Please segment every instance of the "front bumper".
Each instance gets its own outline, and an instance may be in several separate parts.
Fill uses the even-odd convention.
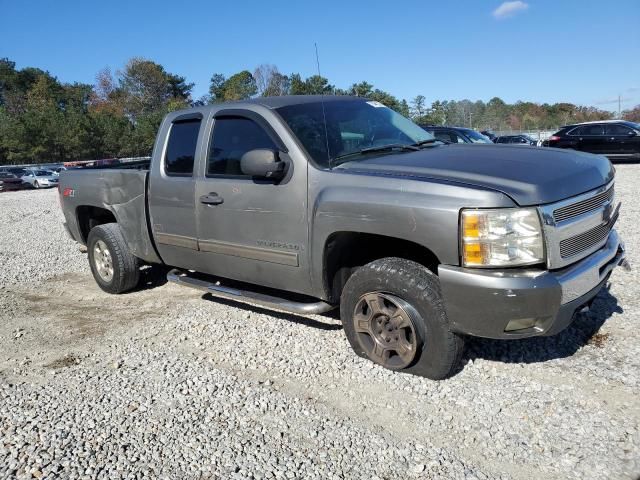
[[[459,333],[488,338],[507,339],[556,334],[568,326],[572,321],[575,313],[594,298],[605,283],[615,267],[626,262],[624,246],[616,231],[612,230],[604,247],[578,262],[561,270],[519,269],[481,270],[442,265],[438,269],[447,315],[454,331]]]

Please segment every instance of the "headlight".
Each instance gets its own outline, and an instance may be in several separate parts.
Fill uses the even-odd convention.
[[[539,216],[535,208],[506,208],[504,209],[466,209],[461,211],[461,245],[463,265],[469,267],[484,267],[515,266],[535,264],[544,261],[544,244]]]

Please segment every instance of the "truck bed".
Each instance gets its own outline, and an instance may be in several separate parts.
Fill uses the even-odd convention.
[[[157,263],[161,262],[155,250],[149,230],[146,205],[148,172],[143,162],[131,162],[139,165],[123,164],[115,166],[82,168],[63,171],[60,176],[60,191],[64,192],[66,188],[73,189],[73,196],[66,196],[62,198],[64,214],[72,236],[78,241],[85,242],[78,219],[78,207],[96,207],[110,211],[118,222],[131,252],[136,256],[146,261]]]

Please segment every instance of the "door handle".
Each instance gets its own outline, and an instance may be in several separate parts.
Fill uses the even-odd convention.
[[[218,195],[218,194],[214,192],[210,193],[211,194],[201,196],[199,201],[203,204],[210,205],[218,205],[223,203],[224,202],[223,198]]]

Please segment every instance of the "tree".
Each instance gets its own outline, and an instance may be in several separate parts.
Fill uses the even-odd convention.
[[[411,102],[411,107],[410,112],[410,116],[418,121],[427,115],[426,100],[423,95],[417,95]]]
[[[239,100],[251,98],[257,93],[256,81],[250,71],[244,70],[233,75],[227,79],[223,74],[214,74],[211,79],[210,88],[210,92],[211,102],[215,102]]]
[[[253,75],[256,85],[257,95],[262,97],[271,96],[279,96],[286,95],[289,90],[289,79],[287,76],[280,73],[275,65],[260,64],[254,71]]]
[[[216,73],[211,76],[209,91],[210,99],[211,102],[219,102],[224,101],[224,85],[226,81],[226,77],[222,74]]]
[[[129,60],[119,75],[119,86],[123,93],[126,112],[131,118],[135,122],[138,116],[151,113],[159,109],[169,97],[169,86],[168,77],[162,66],[159,65],[152,61],[137,57]]]
[[[314,75],[303,80],[299,74],[292,74],[290,77],[290,85],[289,89],[291,95],[314,95],[322,94],[329,95],[334,93],[335,87],[329,83],[329,79],[318,75]]]
[[[629,110],[626,110],[622,112],[622,118],[625,120],[635,122],[640,122],[640,105],[636,105],[635,107]]]
[[[186,101],[184,102],[189,102],[191,98],[191,92],[195,84],[193,83],[186,83],[185,77],[169,73],[166,75],[167,83],[168,93],[171,98]]]
[[[373,85],[363,80],[362,82],[354,84],[349,88],[348,93],[350,95],[369,98],[373,91]]]
[[[231,76],[225,83],[224,92],[225,100],[238,100],[247,99],[257,94],[257,89],[255,80],[250,72],[245,70]]]

